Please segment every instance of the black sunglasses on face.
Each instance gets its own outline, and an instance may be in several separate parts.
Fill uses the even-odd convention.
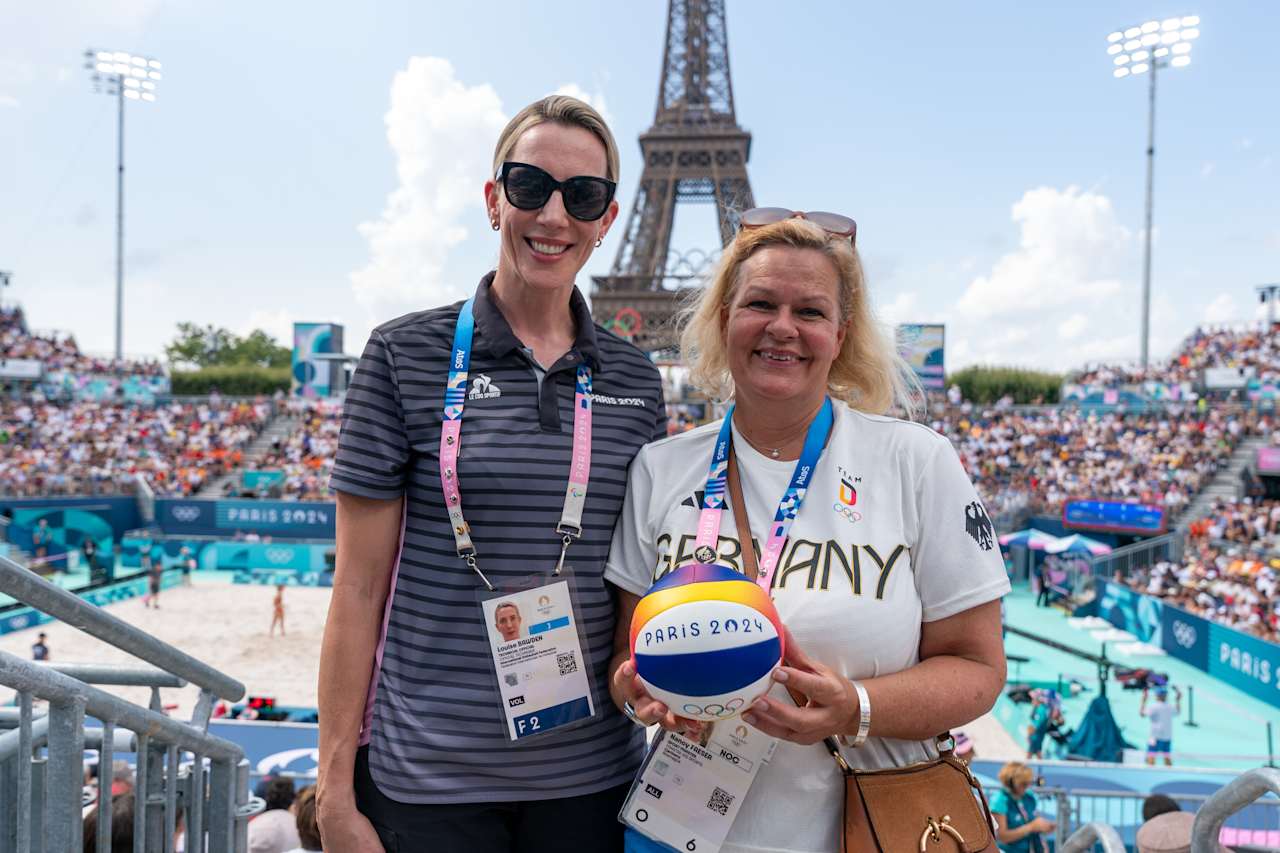
[[[507,201],[520,210],[535,210],[545,206],[554,191],[561,191],[564,208],[569,215],[581,221],[594,221],[602,217],[607,210],[616,190],[615,182],[592,176],[574,176],[559,182],[540,167],[512,161],[503,162],[497,179],[502,182]]]

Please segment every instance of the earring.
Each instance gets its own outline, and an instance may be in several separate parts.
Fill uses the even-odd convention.
[[[491,227],[493,231],[500,231],[500,226],[498,220],[495,218],[491,220]]]
[[[598,248],[602,245],[603,239],[603,234],[595,240],[595,247]]]

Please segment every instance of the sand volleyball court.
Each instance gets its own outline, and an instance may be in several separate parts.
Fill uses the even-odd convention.
[[[196,575],[192,586],[168,588],[161,593],[159,610],[145,608],[141,597],[107,606],[107,611],[246,684],[247,695],[273,696],[279,705],[315,706],[319,652],[330,592],[328,588],[286,587],[285,598],[287,636],[268,637],[275,587],[263,585],[237,585]],[[66,624],[53,622],[0,637],[1,650],[29,659],[38,632],[46,632],[52,660],[60,662],[138,664],[137,659]],[[198,688],[188,687],[160,691],[164,704],[178,704],[177,716],[189,717],[198,695]],[[143,705],[149,701],[149,688],[104,686],[100,688]],[[0,686],[0,703],[7,704],[13,699],[13,691]]]

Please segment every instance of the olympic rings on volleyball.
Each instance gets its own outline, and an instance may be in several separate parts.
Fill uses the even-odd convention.
[[[693,715],[702,715],[720,717],[725,717],[733,715],[746,704],[743,698],[735,698],[724,704],[714,703],[702,706],[686,702],[682,709],[682,713]]]

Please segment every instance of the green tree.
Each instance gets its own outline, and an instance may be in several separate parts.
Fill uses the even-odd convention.
[[[177,335],[165,348],[165,353],[171,365],[195,367],[201,369],[218,366],[249,366],[267,368],[285,368],[291,364],[291,350],[276,343],[275,339],[259,328],[242,337],[224,328],[189,322],[178,323]]]
[[[1008,394],[1016,404],[1057,404],[1064,376],[1059,374],[1014,367],[988,366],[972,366],[948,375],[946,385],[958,384],[966,401],[982,404],[994,403]]]
[[[179,322],[177,335],[165,348],[165,354],[171,365],[189,365],[201,368],[220,363],[220,354],[234,346],[236,336],[228,330],[209,325],[203,326],[197,323],[187,322]]]
[[[278,345],[275,339],[262,330],[256,329],[243,338],[237,338],[230,349],[222,353],[220,364],[249,365],[273,368],[290,367],[293,354],[289,348]]]

